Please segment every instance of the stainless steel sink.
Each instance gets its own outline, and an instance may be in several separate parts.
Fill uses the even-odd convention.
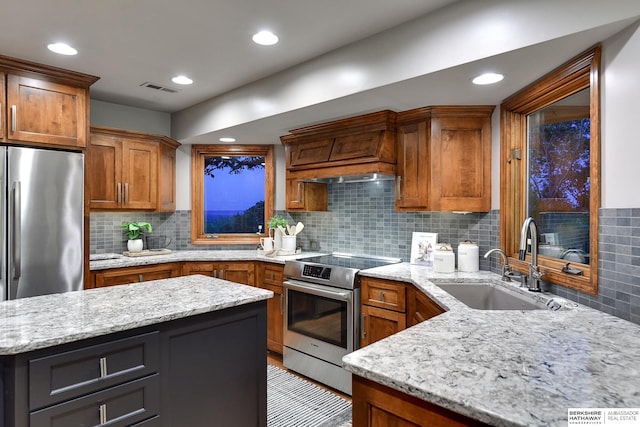
[[[445,284],[435,284],[440,288],[471,308],[482,310],[542,310],[547,308],[542,303],[538,303],[531,298],[492,284],[470,284],[449,283]]]

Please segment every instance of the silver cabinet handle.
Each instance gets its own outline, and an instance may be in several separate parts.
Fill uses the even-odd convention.
[[[138,277],[139,281],[139,282],[143,282],[143,275],[141,274],[140,273]]]
[[[224,275],[225,271],[224,270],[220,270],[219,278],[222,279],[224,279],[225,273]]]
[[[402,176],[397,176],[397,183],[396,194],[397,200],[401,200],[402,199],[401,192],[401,186]]]
[[[379,301],[384,302],[384,293],[385,292],[381,291],[379,293]]]
[[[104,425],[107,424],[107,408],[106,404],[101,404],[99,407],[99,419],[100,425]]]
[[[118,182],[117,185],[117,203],[120,204],[122,203],[122,186],[120,182]]]
[[[100,357],[99,361],[100,369],[100,378],[104,378],[108,376],[107,363],[107,358],[105,357]]]
[[[13,277],[15,279],[19,279],[21,275],[21,185],[20,181],[13,182],[13,219],[12,223],[13,229],[12,237],[13,259],[14,272]]]
[[[16,105],[12,105],[11,107],[12,125],[12,133],[16,132],[17,126],[17,107]]]
[[[297,184],[297,202],[301,202],[301,188],[302,184],[303,183],[299,182]]]
[[[361,339],[365,339],[366,337],[366,332],[365,328],[366,322],[365,323],[366,316],[367,315],[363,314],[361,316]]]
[[[129,184],[127,183],[124,184],[125,192],[125,202],[123,203],[128,204],[129,202]]]

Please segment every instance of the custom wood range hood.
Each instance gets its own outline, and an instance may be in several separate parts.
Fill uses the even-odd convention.
[[[388,110],[378,112],[292,130],[289,135],[282,136],[281,141],[285,147],[286,159],[287,179],[310,182],[336,182],[340,183],[395,179],[396,167],[396,113]]]

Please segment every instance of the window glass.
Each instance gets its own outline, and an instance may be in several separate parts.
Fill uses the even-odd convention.
[[[262,145],[246,146],[196,145],[192,146],[192,222],[191,239],[193,244],[258,244],[260,236],[264,236],[267,219],[273,216],[274,169],[273,146]]]

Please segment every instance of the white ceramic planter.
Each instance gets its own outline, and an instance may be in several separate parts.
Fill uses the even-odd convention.
[[[136,239],[134,240],[128,240],[127,245],[128,251],[131,252],[142,252],[143,248],[143,240],[141,239]]]

